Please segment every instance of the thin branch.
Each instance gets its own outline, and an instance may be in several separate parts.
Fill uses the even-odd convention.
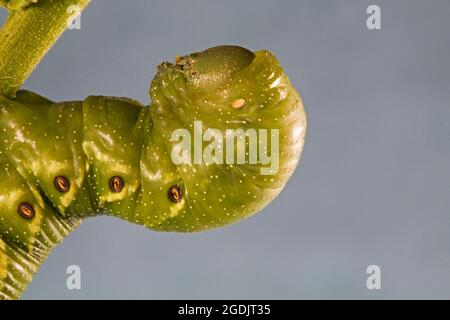
[[[9,7],[9,14],[6,22],[0,30],[0,95],[9,97],[13,97],[40,61],[54,44],[67,27],[72,13],[68,8],[72,6],[77,6],[81,11],[89,4],[90,0],[31,0],[9,1],[1,0],[0,4],[8,6],[13,3],[15,7]]]

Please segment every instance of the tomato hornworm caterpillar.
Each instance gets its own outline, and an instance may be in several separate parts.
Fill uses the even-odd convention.
[[[14,98],[0,97],[0,299],[17,299],[52,248],[58,243],[85,218],[102,214],[114,216],[159,231],[196,232],[226,225],[247,217],[259,211],[278,195],[293,172],[300,158],[306,132],[306,117],[301,100],[274,55],[266,50],[253,52],[234,46],[223,46],[177,58],[176,63],[161,63],[150,87],[151,104],[146,106],[127,98],[92,96],[82,101],[56,103],[29,91],[19,91]],[[232,145],[226,144],[226,149],[234,150],[236,158],[245,158],[244,162],[221,161],[217,156],[212,163],[173,161],[175,141],[173,133],[181,129],[195,137],[199,124],[204,133],[203,140],[193,144],[208,145],[210,156],[225,152],[222,140],[206,132],[224,133],[234,129],[254,133],[257,142],[265,141],[256,154],[257,161],[250,162],[251,141],[249,136],[232,136]],[[278,156],[271,159],[277,164],[269,169],[262,158],[275,149]],[[265,130],[276,130],[278,140],[269,139]],[[199,155],[182,150],[183,156],[192,159]],[[216,131],[204,131],[213,127]]]

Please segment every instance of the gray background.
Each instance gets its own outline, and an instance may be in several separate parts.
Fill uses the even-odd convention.
[[[87,221],[52,253],[24,295],[24,299],[49,298],[211,298],[450,298],[450,82],[449,1],[370,1],[154,0],[95,0],[82,17],[82,30],[67,31],[26,83],[26,87],[56,100],[81,99],[91,94],[124,95],[148,102],[147,89],[158,63],[182,54],[220,44],[237,44],[254,49],[267,48],[276,53],[294,84],[301,91],[309,116],[309,129],[305,151],[301,164],[281,195],[262,213],[239,224],[200,234],[160,234],[113,218],[97,218]],[[70,291],[65,288],[66,266],[77,263],[82,269],[82,291]],[[366,27],[366,7],[374,2],[382,8],[382,31],[369,31]],[[382,269],[382,290],[366,289],[366,266],[377,263]]]

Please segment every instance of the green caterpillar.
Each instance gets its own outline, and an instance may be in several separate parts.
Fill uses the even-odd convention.
[[[17,299],[52,248],[87,217],[103,214],[117,217],[159,231],[196,232],[230,224],[258,212],[278,195],[293,172],[300,158],[306,132],[306,117],[301,100],[274,55],[265,50],[254,52],[235,46],[222,46],[178,58],[174,64],[162,62],[150,87],[151,105],[146,106],[127,98],[92,96],[82,101],[56,103],[29,91],[19,91],[14,99],[0,98],[0,299]],[[234,164],[216,157],[214,163],[192,162],[174,162],[173,155],[180,151],[180,140],[174,141],[174,133],[181,129],[194,137],[200,127],[204,133],[209,127],[225,134],[226,130],[254,130],[257,134],[276,129],[278,141],[259,135],[256,140],[268,142],[257,152],[257,161],[252,163],[250,158],[251,140],[247,134],[232,140],[232,145],[226,144],[227,151],[233,146],[237,159],[244,157],[246,161]],[[200,141],[202,150],[209,150],[213,156],[226,151],[223,141],[210,136],[208,141],[218,148],[212,148],[208,142]],[[276,163],[270,170],[262,158],[275,150],[278,156],[271,159]],[[190,153],[182,150],[183,160],[199,157],[197,150]]]

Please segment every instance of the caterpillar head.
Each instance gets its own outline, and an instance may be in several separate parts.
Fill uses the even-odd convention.
[[[214,90],[224,84],[232,78],[234,74],[247,67],[254,61],[255,55],[250,51],[244,48],[235,46],[221,46],[211,48],[201,52],[182,57],[177,57],[175,68],[180,69],[184,74],[187,84],[194,90],[200,93],[206,93]]]
[[[168,231],[197,231],[229,224],[258,212],[278,195],[293,172],[300,158],[306,132],[306,116],[299,96],[273,54],[265,50],[253,52],[237,46],[221,46],[177,58],[175,63],[164,63],[159,66],[157,74],[151,85],[150,93],[152,101],[150,112],[152,125],[141,160],[142,184],[142,196],[136,212],[143,215],[150,211],[152,216],[147,224],[151,228]]]

